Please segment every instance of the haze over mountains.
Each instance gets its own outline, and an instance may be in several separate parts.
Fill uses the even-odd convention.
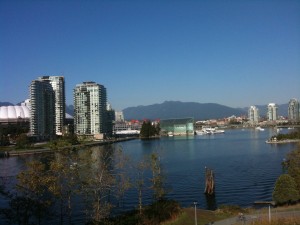
[[[248,115],[248,107],[242,108],[234,108],[214,103],[202,103],[190,102],[170,101],[166,101],[159,104],[155,104],[146,106],[128,107],[123,110],[124,116],[126,120],[137,119],[135,120],[151,119],[149,120],[160,119],[181,118],[188,117],[192,117],[196,120],[215,119],[223,118],[228,117],[233,115],[237,116]],[[287,116],[288,108],[288,104],[282,104],[278,106],[278,115],[283,116]],[[267,112],[267,105],[257,105],[261,117],[265,117]],[[73,105],[66,105],[66,112],[73,116],[74,112],[74,108]],[[0,102],[0,106],[4,106],[15,105],[9,102]]]

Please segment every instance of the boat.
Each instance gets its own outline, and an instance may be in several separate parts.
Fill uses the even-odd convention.
[[[168,132],[168,136],[171,137],[175,136],[174,135],[173,132]]]
[[[197,130],[194,132],[198,135],[205,135],[207,133],[202,130]]]
[[[264,128],[262,128],[259,126],[255,128],[255,130],[264,131]]]
[[[220,134],[225,133],[225,130],[220,130],[215,128],[207,127],[208,128],[203,128],[200,130],[196,130],[196,134],[199,135],[204,135],[209,134],[207,135],[214,134]]]

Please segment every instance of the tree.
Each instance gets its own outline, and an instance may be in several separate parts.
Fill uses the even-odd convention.
[[[287,170],[288,174],[292,177],[293,177],[296,183],[298,192],[300,195],[300,145],[297,146],[299,147],[288,154],[285,163],[284,161],[284,166]]]
[[[160,129],[159,125],[155,126],[156,125],[152,125],[151,121],[144,121],[141,128],[140,135],[143,138],[148,138],[158,135],[160,131]]]
[[[129,159],[123,152],[121,148],[117,148],[119,149],[116,149],[114,159],[115,163],[113,164],[115,165],[114,172],[117,186],[116,184],[116,191],[115,189],[116,196],[119,201],[119,206],[123,202],[123,198],[126,191],[132,186],[131,181],[128,174],[129,169],[128,167],[129,163]]]
[[[52,182],[49,184],[48,188],[49,190],[59,202],[60,213],[60,224],[63,224],[64,214],[68,217],[69,224],[72,224],[72,216],[71,218],[72,210],[72,197],[78,190],[77,180],[78,176],[77,159],[72,157],[72,153],[68,151],[63,151],[56,160],[51,161],[50,165],[49,176]]]
[[[8,146],[10,143],[8,136],[3,134],[2,136],[0,132],[0,146]]]
[[[145,160],[143,160],[139,162],[136,167],[137,174],[136,181],[135,183],[138,191],[138,203],[139,213],[140,217],[142,215],[143,205],[143,192],[145,188],[145,179],[144,174],[146,170],[149,166],[149,162],[148,164],[146,160]]]
[[[51,198],[48,194],[48,187],[53,181],[53,177],[46,176],[46,169],[44,164],[38,161],[32,161],[27,164],[28,169],[18,174],[17,179],[18,177],[18,188],[23,195],[21,199],[22,201],[26,200],[31,202],[31,206],[33,216],[37,218],[39,224],[41,224],[41,220],[44,219],[47,214],[49,214],[50,207],[53,202]]]
[[[87,220],[92,220],[92,224],[93,223],[97,224],[104,221],[105,219],[109,217],[112,206],[109,199],[111,192],[115,186],[116,180],[113,175],[112,168],[112,153],[113,151],[101,149],[97,149],[95,152],[90,149],[85,151],[85,155],[81,159],[79,163],[79,179],[81,184],[80,191],[85,197],[86,209],[85,208]]]
[[[151,159],[150,164],[151,162],[152,177],[151,182],[152,180],[152,188],[154,192],[154,199],[157,201],[161,200],[165,197],[166,193],[165,184],[165,178],[162,172],[160,161],[158,154],[154,153],[152,153],[150,157],[151,157]]]
[[[276,203],[277,204],[281,205],[282,204],[289,204],[298,201],[300,198],[299,193],[297,190],[297,186],[295,180],[291,176],[287,174],[283,174],[277,179],[273,193],[273,199]]]

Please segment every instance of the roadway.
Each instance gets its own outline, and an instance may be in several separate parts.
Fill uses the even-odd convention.
[[[254,221],[269,221],[269,214],[267,213],[261,213],[263,214],[257,213],[259,214],[254,214],[246,215],[245,214],[244,219],[239,219],[239,217],[238,216],[219,221],[214,222],[209,224],[210,225],[249,225],[253,224]],[[289,211],[279,212],[273,209],[271,213],[271,220],[275,219],[286,218],[292,218],[300,222],[300,210],[295,210]]]

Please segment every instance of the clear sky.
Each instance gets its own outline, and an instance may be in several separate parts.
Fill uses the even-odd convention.
[[[119,110],[132,106],[155,104],[170,100],[205,103],[217,103],[233,107],[245,107],[273,102],[280,104],[286,103],[292,98],[300,98],[300,0],[199,0],[195,1],[187,0],[138,0],[87,0],[0,0],[0,101],[8,101],[15,104],[29,97],[28,87],[31,81],[42,75],[64,75],[66,82],[66,104],[73,104],[73,88],[84,81],[94,81],[107,87],[108,100],[114,109]]]

